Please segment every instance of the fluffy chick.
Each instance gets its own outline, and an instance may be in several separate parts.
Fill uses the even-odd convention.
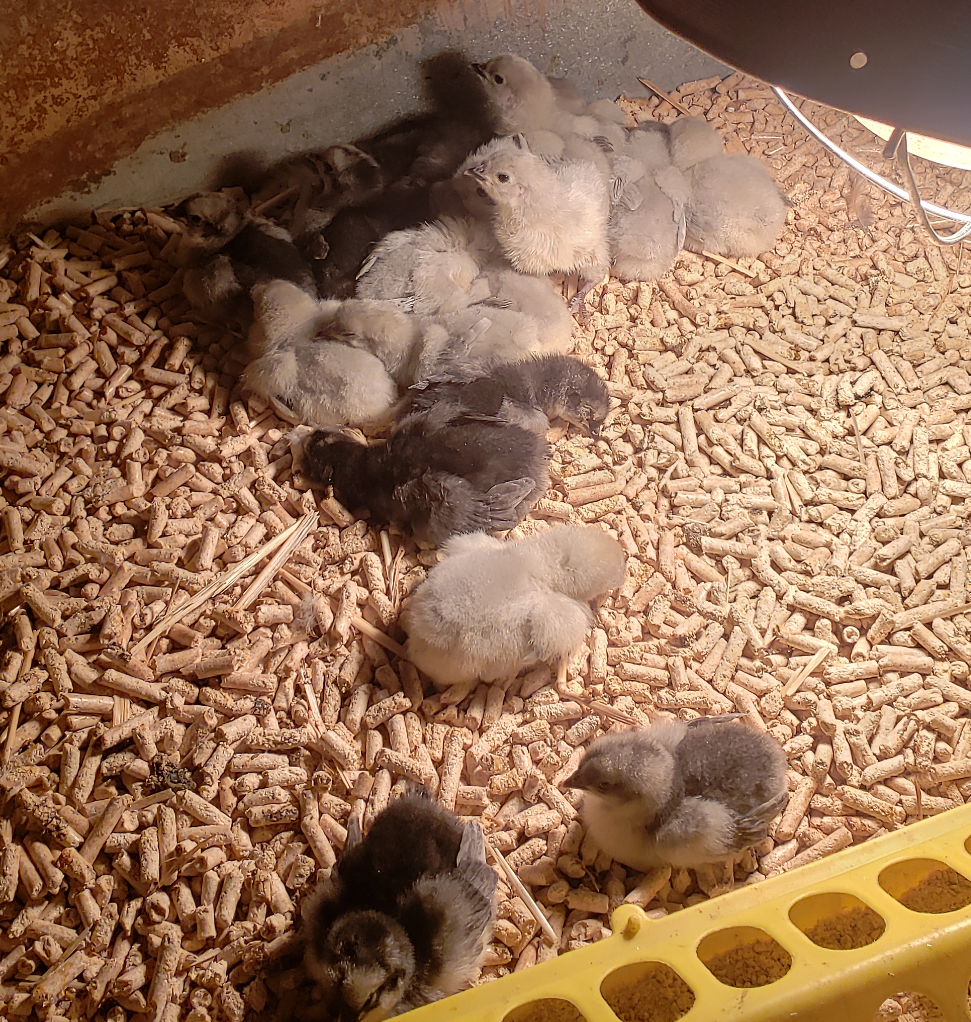
[[[460,404],[470,413],[502,419],[544,433],[549,427],[549,420],[558,417],[578,426],[591,436],[597,437],[611,403],[606,386],[593,369],[578,360],[561,355],[550,355],[518,362],[500,362],[495,359],[477,359],[449,372],[424,389],[413,389],[407,399],[406,412],[428,409],[443,401]]]
[[[478,280],[483,267],[497,252],[496,242],[488,226],[464,219],[447,218],[410,229],[391,233],[377,244],[359,273],[356,291],[357,297],[395,301],[402,308],[423,315],[454,312],[489,295],[487,283]]]
[[[481,77],[500,129],[505,134],[524,133],[529,140],[531,147],[544,155],[591,159],[600,163],[602,153],[623,144],[625,115],[608,100],[586,105],[575,88],[568,83],[549,79],[527,60],[512,54],[505,54],[473,67]]]
[[[394,524],[423,544],[438,545],[453,535],[483,530],[500,531],[514,528],[548,487],[547,463],[550,451],[544,440],[535,433],[501,421],[466,417],[460,407],[440,403],[429,411],[414,414],[401,421],[386,441],[367,446],[340,435],[318,430],[304,442],[302,460],[304,472],[320,485],[332,485],[336,497],[350,509],[368,508],[374,523]]]
[[[618,542],[597,527],[558,526],[525,539],[504,542],[481,533],[453,538],[443,549],[444,557],[402,607],[401,622],[408,634],[408,658],[440,688],[468,685],[478,679],[492,681],[516,676],[521,669],[541,661],[568,657],[582,642],[594,620],[589,601],[622,584],[626,562]]]
[[[489,298],[452,313],[438,315],[434,320],[444,331],[449,340],[439,347],[427,345],[417,368],[414,383],[420,385],[461,370],[469,361],[492,357],[496,362],[519,361],[528,355],[564,354],[572,345],[572,317],[569,309],[548,279],[523,275],[512,269],[488,268],[482,278],[494,292]]]
[[[359,298],[389,301],[438,325],[445,333],[426,341],[410,382],[420,383],[465,360],[490,356],[516,360],[530,353],[561,352],[568,348],[572,337],[572,321],[568,309],[547,279],[519,274],[500,256],[490,227],[464,219],[446,218],[417,228],[393,233],[380,242],[362,269],[356,292]]]
[[[753,156],[722,154],[700,162],[691,168],[687,175],[691,190],[686,212],[687,229],[685,247],[695,252],[708,251],[731,257],[754,256],[773,248],[785,223],[789,202],[781,192],[765,165]]]
[[[363,840],[355,817],[350,821],[344,854],[333,878],[312,894],[303,916],[304,967],[322,988],[321,1010],[326,1019],[353,1022],[377,1008],[384,1016],[395,1015],[463,989],[474,979],[493,928],[496,873],[486,864],[484,839],[478,821],[462,822],[423,796],[404,796],[378,815]]]
[[[315,295],[316,289],[310,265],[303,257],[286,230],[266,218],[248,214],[244,203],[230,192],[213,192],[191,197],[174,208],[174,214],[184,219],[187,226],[180,243],[178,260],[187,267],[182,288],[190,302],[208,318],[229,321],[245,329],[252,320],[252,290],[257,284],[278,278],[288,280],[308,294]]]
[[[478,181],[495,204],[493,227],[497,240],[512,265],[523,273],[539,275],[560,272],[580,275],[581,289],[573,303],[578,307],[587,292],[604,278],[610,262],[607,228],[609,201],[606,182],[594,164],[583,160],[548,161],[530,152],[519,135],[509,139],[497,139],[481,149],[479,161],[465,172]]]
[[[320,252],[324,256],[313,263],[313,271],[320,295],[335,298],[347,298],[353,295],[357,276],[373,245],[390,232],[418,226],[430,218],[429,190],[425,186],[402,181],[388,187],[365,202],[339,210],[319,236],[308,232],[301,240],[303,250],[309,254]]]
[[[724,153],[724,146],[720,134],[700,117],[682,117],[666,125],[644,122],[658,129],[665,129],[671,161],[678,169],[686,172],[699,163]]]
[[[668,126],[668,142],[672,163],[685,174],[691,192],[685,208],[686,220],[685,247],[695,252],[708,251],[731,257],[758,255],[774,246],[785,222],[789,201],[780,190],[763,162],[751,156],[725,154],[719,133],[698,118],[684,117]]]
[[[275,281],[255,288],[256,320],[250,332],[249,347],[254,357],[242,375],[244,385],[267,400],[287,420],[317,425],[376,425],[385,421],[397,398],[397,387],[387,366],[409,357],[414,343],[414,325],[403,313],[386,303],[346,303],[314,300],[288,281]]]
[[[666,134],[648,127],[631,130],[623,156],[623,167],[615,165],[616,173],[613,179],[615,201],[612,205],[609,232],[613,273],[622,279],[648,281],[657,279],[670,269],[682,247],[686,233],[686,205],[691,193],[684,173],[670,163]]]
[[[566,354],[572,347],[573,320],[568,306],[550,280],[546,277],[529,275],[514,270],[505,259],[496,259],[484,267],[482,274],[488,284],[489,298],[479,303],[486,316],[494,316],[493,310],[505,308],[518,313],[527,320],[519,323],[517,340],[520,351]],[[502,353],[485,351],[480,345],[478,355]]]
[[[687,724],[678,720],[659,721],[646,730],[607,734],[590,745],[578,769],[563,785],[584,790],[581,815],[596,843],[617,861],[641,871],[660,864],[686,868],[722,861],[765,838],[768,824],[787,803],[786,756],[772,737],[751,728],[731,714],[720,718],[700,718]]]

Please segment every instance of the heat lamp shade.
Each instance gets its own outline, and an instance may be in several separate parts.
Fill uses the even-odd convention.
[[[971,0],[709,0],[636,0],[641,8],[665,27],[720,60],[759,79],[824,104],[914,132],[962,145],[971,145]]]

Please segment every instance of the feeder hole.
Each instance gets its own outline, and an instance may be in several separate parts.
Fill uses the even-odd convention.
[[[601,984],[601,994],[614,1013],[624,1022],[676,1022],[691,1010],[695,1002],[695,996],[689,985],[669,966],[655,961],[629,965],[616,970],[607,976]]]
[[[905,907],[915,912],[939,914],[956,911],[971,904],[971,880],[938,859],[905,859],[886,867],[880,874],[878,879],[881,887]]]
[[[572,1002],[562,998],[545,998],[540,1000],[533,1001],[515,1008],[504,1017],[503,1022],[586,1022],[585,1018]]]
[[[946,1022],[946,1017],[943,1011],[929,996],[913,991],[902,991],[883,1001],[873,1017],[873,1022]]]
[[[759,928],[747,926],[738,926],[717,931],[706,936],[699,944],[697,950],[698,957],[715,978],[726,985],[738,988],[751,988],[764,986],[777,981],[785,976],[791,968],[792,958],[788,951],[767,933]]]
[[[790,921],[818,946],[833,950],[850,950],[867,946],[880,938],[886,929],[886,923],[882,917],[857,897],[839,892],[828,892],[807,897],[796,903],[789,911]]]

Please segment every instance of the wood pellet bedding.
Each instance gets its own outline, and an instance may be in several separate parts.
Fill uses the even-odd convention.
[[[237,391],[239,339],[194,319],[173,263],[180,225],[159,209],[113,212],[0,249],[0,468],[3,472],[0,601],[5,617],[0,665],[0,1013],[11,1019],[190,1020],[297,1017],[309,990],[291,955],[299,901],[339,854],[349,813],[360,799],[367,821],[410,782],[421,781],[446,805],[481,819],[488,839],[544,908],[558,941],[546,942],[526,903],[500,878],[500,910],[483,982],[608,936],[611,910],[626,900],[659,917],[963,803],[971,796],[971,630],[967,550],[971,489],[971,266],[926,242],[908,209],[857,186],[849,172],[786,119],[766,88],[735,75],[682,86],[676,97],[720,130],[730,149],[764,157],[795,206],[776,250],[740,264],[687,254],[662,282],[625,285],[613,279],[589,298],[589,325],[575,327],[576,353],[607,377],[616,404],[598,441],[556,431],[552,489],[517,535],[560,521],[594,523],[613,532],[629,555],[626,582],[599,610],[597,625],[560,684],[544,666],[506,685],[483,685],[457,706],[423,692],[420,676],[400,655],[397,608],[435,558],[360,522],[301,478],[286,437],[289,425]],[[558,790],[593,736],[656,716],[733,712],[776,737],[790,757],[792,798],[769,838],[726,869],[637,873],[603,860],[577,821],[575,792]],[[848,116],[808,106],[833,137],[879,169],[882,144]],[[960,210],[971,206],[969,175],[921,163],[923,192]],[[635,119],[675,115],[657,98],[624,103]]]

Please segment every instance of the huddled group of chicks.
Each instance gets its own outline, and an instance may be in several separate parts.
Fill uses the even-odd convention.
[[[491,536],[518,526],[549,485],[547,430],[557,416],[597,437],[611,405],[606,386],[592,369],[569,356],[574,311],[609,271],[627,280],[654,280],[672,267],[682,247],[732,256],[754,255],[772,246],[785,220],[787,201],[757,159],[725,154],[718,133],[696,118],[626,127],[627,116],[611,101],[588,103],[567,81],[548,79],[526,60],[508,54],[481,64],[446,63],[464,88],[439,88],[437,113],[370,140],[296,158],[275,169],[249,207],[230,191],[192,197],[176,209],[186,221],[184,292],[207,315],[246,335],[250,360],[242,381],[287,420],[307,427],[293,434],[304,473],[348,507],[441,551],[441,559],[401,609],[408,657],[438,688],[457,700],[479,681],[502,681],[541,661],[565,663],[590,631],[598,599],[622,583],[626,564],[620,544],[600,527],[557,526],[516,541]],[[320,996],[311,1013],[340,1022],[393,1015],[461,989],[474,980],[493,927],[496,879],[479,822],[459,819],[419,791],[396,801],[376,817],[367,835],[352,816],[341,862],[305,905],[302,947]],[[582,791],[581,817],[603,851],[636,871],[665,863],[686,868],[724,860],[760,840],[788,797],[782,748],[732,715],[693,721],[658,720],[646,731],[613,730],[592,743],[565,787]],[[551,274],[577,275],[578,291],[569,307],[549,279]],[[391,432],[369,445],[340,426]]]
[[[773,246],[785,220],[788,202],[761,161],[748,156],[726,154],[718,133],[698,118],[684,117],[670,124],[648,121],[628,129],[628,115],[609,99],[588,103],[566,79],[549,79],[524,58],[505,54],[484,64],[455,65],[447,108],[425,123],[300,157],[274,168],[250,207],[227,192],[194,196],[175,210],[188,221],[186,293],[199,308],[248,332],[250,362],[243,382],[289,420],[321,427],[382,425],[394,418],[399,392],[464,373],[482,359],[512,360],[570,350],[573,319],[586,294],[610,272],[626,280],[654,281],[672,267],[682,247],[729,256],[755,255]],[[580,285],[570,307],[563,302],[549,275],[576,276]],[[295,201],[274,220],[265,215],[289,197]]]

